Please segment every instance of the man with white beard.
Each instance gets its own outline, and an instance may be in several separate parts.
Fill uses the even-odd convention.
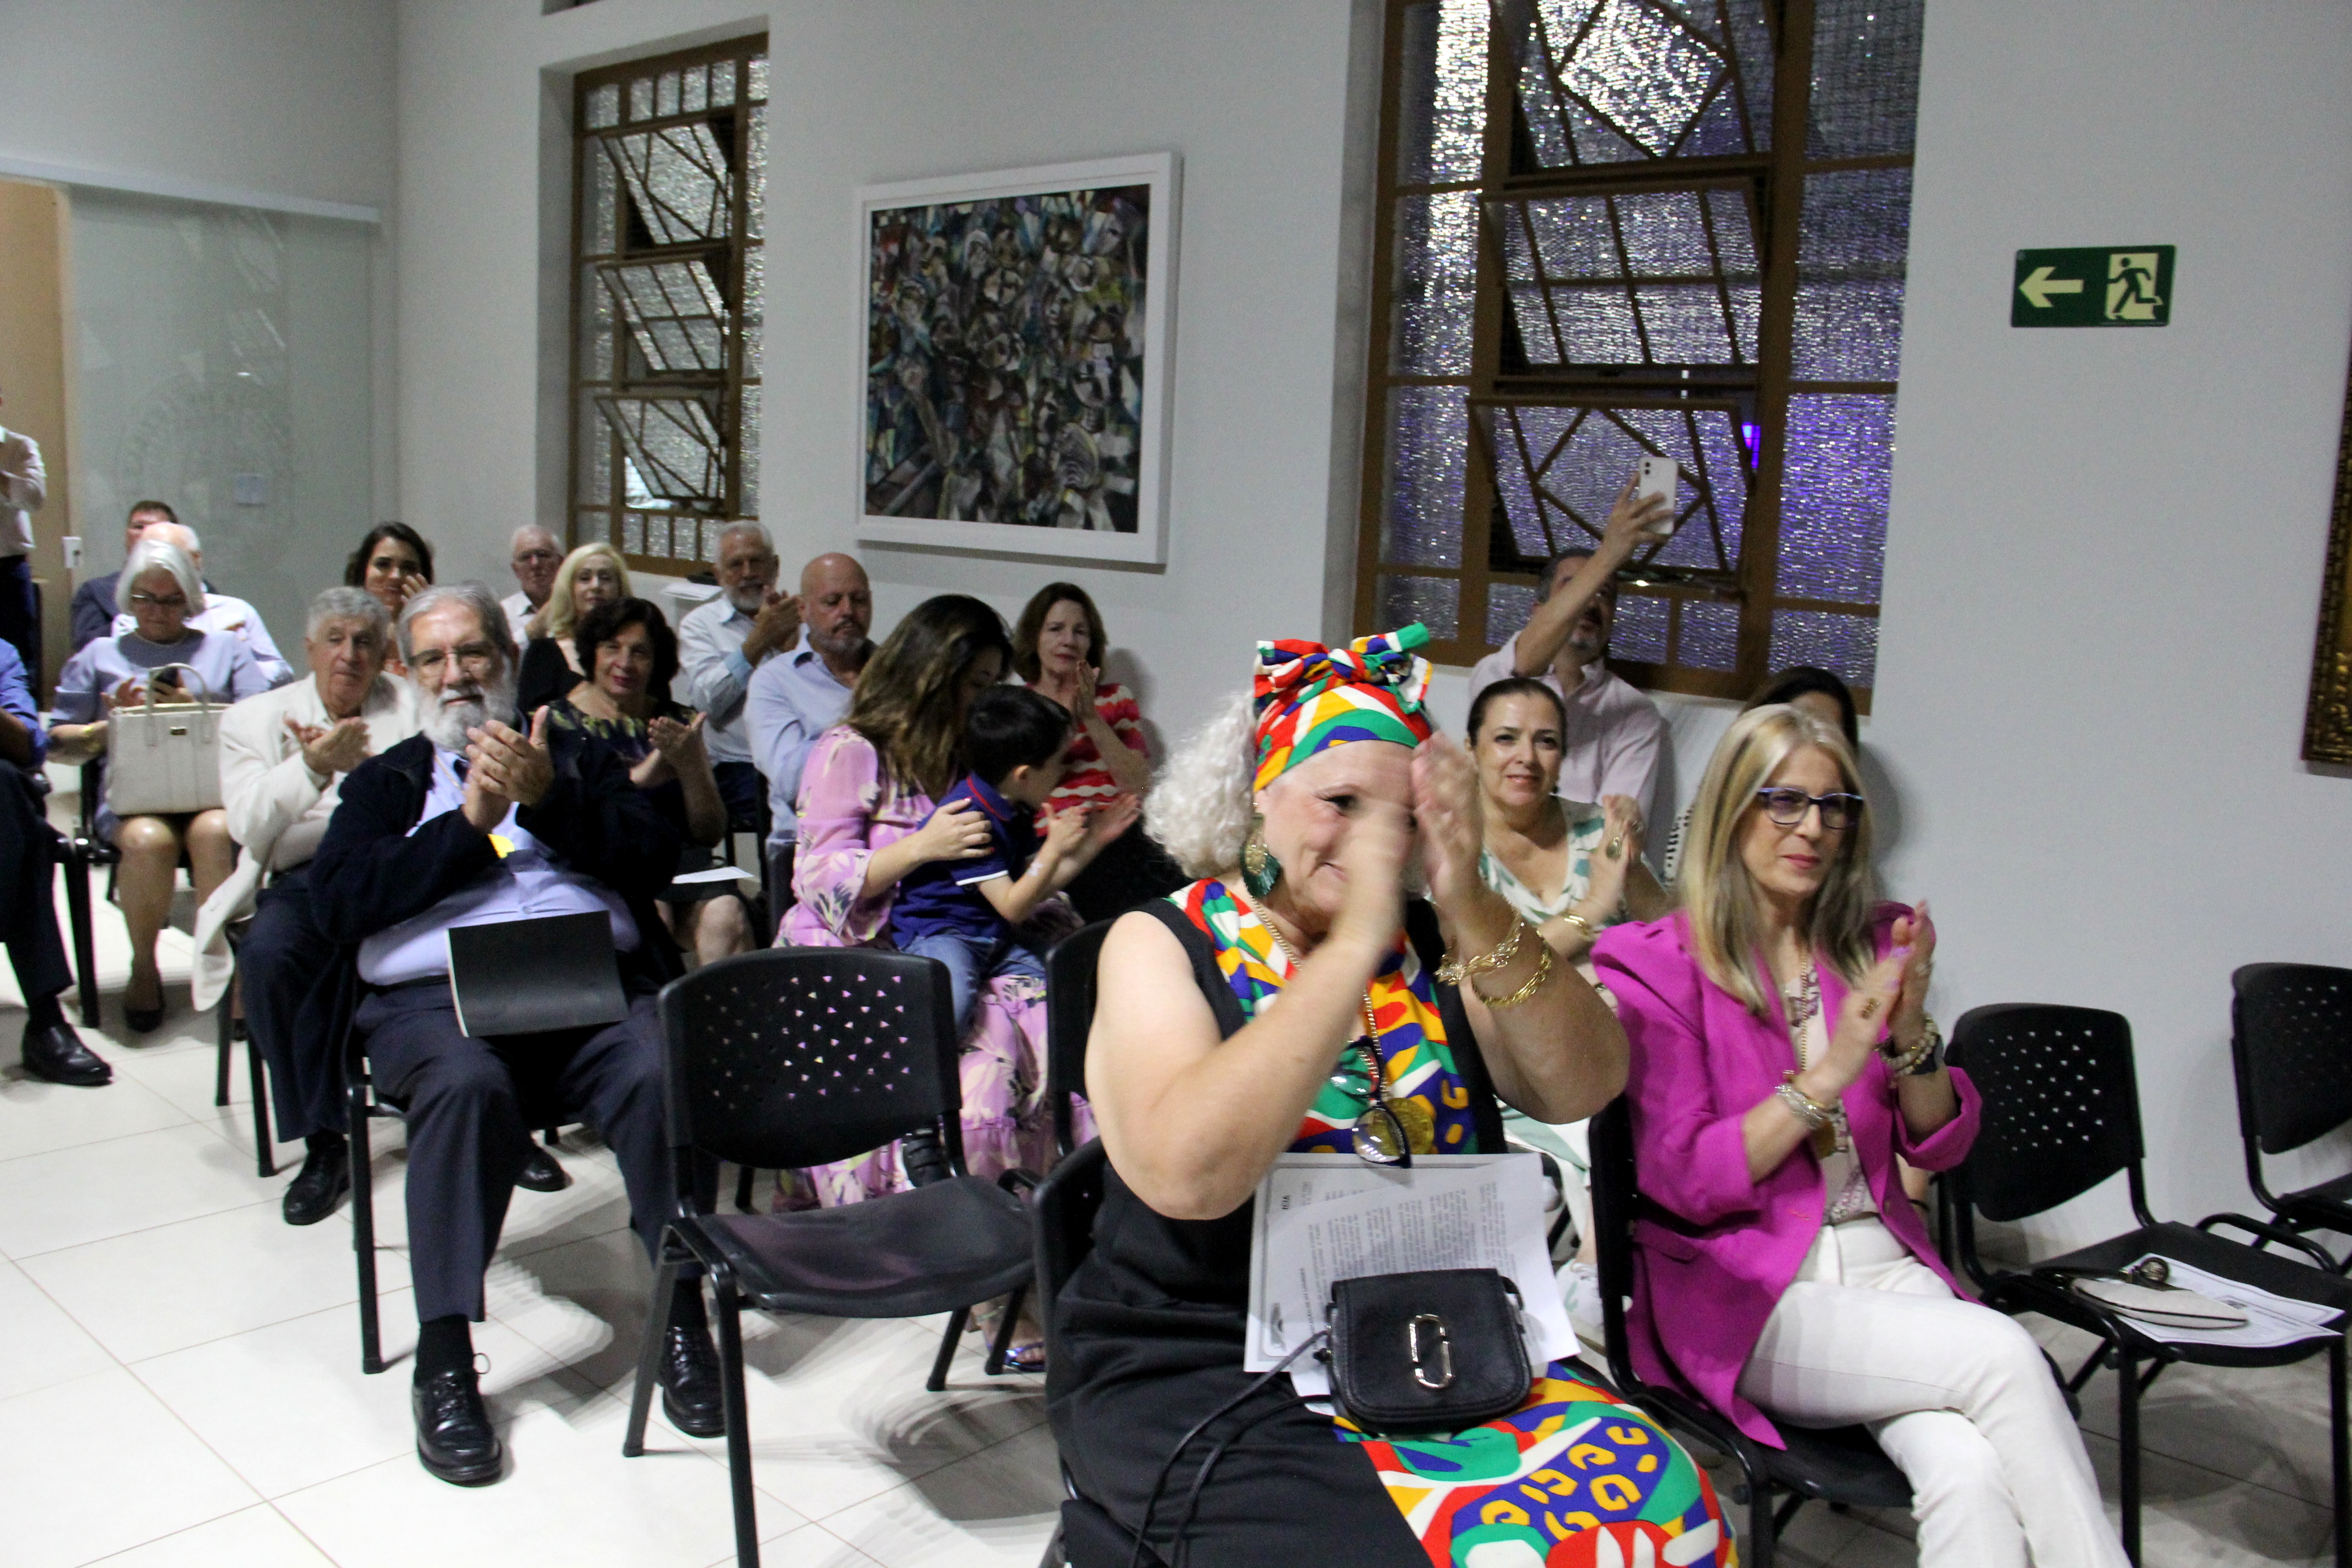
[[[745,704],[748,682],[764,659],[793,647],[800,630],[802,600],[777,588],[778,560],[765,529],[754,521],[730,523],[719,537],[717,569],[721,595],[685,615],[679,625],[680,673],[686,687],[686,702],[705,713],[704,741],[732,820],[756,820],[764,786],[754,764]]]
[[[561,1116],[591,1121],[617,1156],[637,1231],[651,1255],[673,1205],[656,991],[682,966],[652,905],[675,869],[680,839],[606,748],[583,748],[559,763],[546,746],[544,711],[527,735],[514,728],[516,653],[499,599],[479,583],[426,588],[405,605],[397,627],[424,732],[353,768],[311,868],[312,909],[320,930],[343,948],[364,990],[352,1015],[381,1093],[406,1106],[408,1240],[420,1326],[412,1397],[418,1456],[429,1472],[454,1484],[478,1486],[499,1479],[503,1449],[479,1397],[468,1324],[484,1317],[484,1278],[527,1147],[523,1105],[551,1103]],[[451,928],[586,912],[607,916],[631,1012],[619,1023],[486,1039],[461,1031],[447,978]],[[679,1281],[659,1367],[664,1407],[673,1424],[698,1437],[723,1431],[719,1380],[698,1279]]]

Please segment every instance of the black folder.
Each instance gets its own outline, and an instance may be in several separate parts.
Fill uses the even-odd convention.
[[[601,1026],[625,1018],[629,1006],[623,992],[608,914],[598,911],[450,928],[448,932],[451,990],[460,1028],[467,1036],[481,1038]]]

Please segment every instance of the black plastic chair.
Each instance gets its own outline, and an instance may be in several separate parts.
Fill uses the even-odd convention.
[[[2241,967],[2232,974],[2232,1057],[2241,1131],[2251,1189],[2278,1224],[2299,1234],[2317,1229],[2352,1237],[2352,1173],[2283,1194],[2273,1194],[2263,1177],[2262,1156],[2290,1152],[2352,1121],[2352,970],[2308,964],[2261,963]],[[2352,1250],[2335,1262],[2338,1274],[2352,1268]]]
[[[1987,1304],[2010,1313],[2038,1312],[2096,1336],[2102,1342],[2067,1384],[2078,1391],[2102,1364],[2117,1371],[2122,1540],[2127,1556],[2138,1563],[2141,1540],[2140,1399],[2155,1378],[2172,1363],[2256,1368],[2298,1363],[2326,1350],[2329,1363],[2336,1556],[2339,1568],[2352,1568],[2352,1469],[2347,1469],[2345,1334],[2281,1347],[2248,1348],[2172,1342],[2082,1298],[2069,1287],[2075,1277],[2117,1271],[2150,1251],[2263,1290],[2331,1308],[2339,1331],[2352,1310],[2352,1285],[2335,1275],[2326,1251],[2291,1231],[2236,1215],[2210,1215],[2194,1226],[2156,1220],[2147,1206],[2143,1173],[2144,1150],[2128,1021],[2113,1012],[2063,1005],[2010,1004],[1973,1008],[1954,1028],[1950,1060],[1968,1073],[1983,1098],[1983,1122],[1967,1162],[1951,1173],[1956,1251]],[[2125,1173],[2137,1230],[2018,1270],[1989,1269],[1977,1248],[1976,1216],[2006,1223],[2042,1214],[2120,1173]],[[2294,1262],[2260,1249],[2272,1242],[2305,1252],[2317,1267]],[[2256,1237],[2253,1247],[2210,1234],[2224,1224]]]
[[[1818,1500],[1836,1505],[1908,1510],[1913,1499],[1909,1482],[1862,1426],[1821,1429],[1776,1423],[1787,1447],[1775,1449],[1756,1442],[1702,1400],[1674,1387],[1642,1381],[1631,1363],[1625,1306],[1635,1287],[1633,1225],[1643,1213],[1628,1104],[1621,1098],[1601,1111],[1590,1123],[1591,1185],[1600,1289],[1602,1294],[1606,1355],[1612,1382],[1629,1401],[1671,1427],[1688,1434],[1738,1462],[1743,1474],[1749,1523],[1742,1558],[1754,1568],[1771,1568],[1780,1536],[1804,1503]],[[1775,1507],[1774,1493],[1787,1494]]]
[[[276,1172],[264,1058],[249,1038],[246,1041],[255,1129],[255,1151],[257,1173],[262,1178],[273,1177]],[[216,1005],[217,1044],[215,1105],[219,1108],[228,1106],[231,1067],[236,1039],[234,1016],[241,966]],[[235,964],[239,961],[247,923],[241,921],[229,923],[226,933]]]
[[[1106,920],[1087,926],[1058,942],[1046,956],[1047,989],[1047,1093],[1058,1157],[1067,1158],[1076,1147],[1074,1099],[1086,1094],[1085,1058],[1097,996],[1097,968],[1101,948],[1113,922]]]
[[[679,1194],[665,1232],[623,1453],[641,1455],[673,1288],[684,1266],[698,1263],[709,1276],[716,1302],[739,1564],[756,1568],[759,1559],[739,1315],[745,1302],[767,1311],[859,1318],[908,1318],[945,1310],[951,1314],[926,1386],[940,1392],[972,1306],[1009,1297],[985,1369],[999,1373],[1034,1265],[1028,1215],[1010,1184],[1034,1184],[1021,1172],[996,1182],[967,1173],[960,1121],[961,1093],[948,975],[937,960],[873,949],[768,949],[723,960],[672,983],[662,993],[667,1124]],[[692,1163],[698,1155],[760,1168],[822,1166],[920,1134],[936,1143],[945,1175],[912,1190],[856,1204],[785,1215],[703,1215],[693,1199]]]

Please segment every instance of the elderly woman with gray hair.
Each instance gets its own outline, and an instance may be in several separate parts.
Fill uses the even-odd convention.
[[[341,1131],[341,1076],[329,1041],[299,1039],[294,1016],[314,976],[336,953],[310,919],[308,867],[339,799],[341,780],[360,762],[417,732],[416,705],[410,684],[384,672],[393,630],[385,604],[365,588],[339,585],[317,594],[308,609],[305,641],[310,678],[236,702],[221,721],[219,749],[224,808],[230,834],[240,848],[236,869],[200,905],[194,929],[194,1004],[199,1011],[215,1005],[228,987],[233,967],[226,936],[231,924],[251,920],[242,944],[242,1001],[255,1048],[269,1063],[279,1140],[304,1139],[309,1150],[302,1170],[283,1198],[288,1223],[310,1224],[329,1214],[349,1178]]]
[[[204,589],[192,559],[173,543],[144,538],[131,552],[117,581],[117,608],[133,617],[133,630],[87,643],[66,665],[56,690],[52,761],[81,762],[103,755],[108,745],[109,714],[118,705],[141,701],[152,685],[158,700],[233,702],[268,691],[271,680],[247,643],[230,634],[196,631],[187,622],[205,607]],[[220,808],[167,815],[141,815],[119,822],[101,800],[95,813],[97,832],[121,852],[117,893],[131,935],[131,972],[123,1006],[133,1031],[151,1032],[163,1022],[163,994],[155,956],[156,940],[169,913],[179,858],[185,852],[200,903],[231,874],[233,846],[226,815]]]

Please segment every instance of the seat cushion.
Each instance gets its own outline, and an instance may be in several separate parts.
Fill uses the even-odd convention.
[[[764,1310],[853,1318],[911,1317],[967,1307],[1003,1294],[1030,1279],[1034,1266],[1026,1210],[1019,1199],[986,1179],[966,1176],[857,1204],[782,1215],[702,1216],[691,1223],[734,1268],[739,1289]]]
[[[2036,1282],[2078,1310],[2053,1314],[2087,1326],[2091,1312],[2066,1290],[2066,1274],[2117,1271],[2152,1251],[2205,1271],[2285,1297],[2327,1306],[2338,1313],[2337,1327],[2352,1310],[2352,1283],[2291,1256],[2264,1250],[2181,1224],[2168,1222],[2137,1230],[2036,1265],[2032,1272]],[[2257,1349],[2166,1342],[2125,1321],[2135,1352],[2210,1364],[2237,1365],[2276,1364],[2298,1360],[2327,1347],[2328,1340],[2315,1339],[2287,1346]]]

